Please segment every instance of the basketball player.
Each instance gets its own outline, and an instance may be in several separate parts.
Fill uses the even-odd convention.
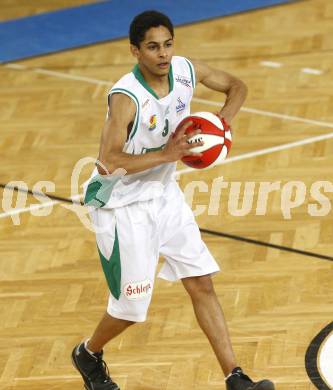
[[[211,344],[225,376],[228,390],[271,390],[275,387],[271,381],[263,380],[256,383],[246,376],[238,365],[233,351],[223,313],[213,287],[211,275],[219,271],[219,267],[201,238],[199,229],[179,187],[173,177],[176,167],[176,161],[187,155],[194,155],[187,140],[201,130],[185,135],[188,122],[173,136],[178,123],[190,114],[190,103],[196,83],[201,83],[212,89],[226,94],[226,101],[218,116],[229,124],[237,113],[245,99],[247,90],[243,82],[223,71],[213,69],[199,61],[191,61],[183,57],[173,56],[174,32],[172,24],[168,17],[156,11],[147,11],[135,17],[130,26],[131,53],[137,58],[137,63],[132,72],[122,77],[108,93],[108,115],[102,132],[98,162],[85,191],[85,203],[91,207],[90,214],[96,228],[96,237],[99,254],[110,292],[107,310],[90,339],[76,346],[72,353],[73,363],[82,376],[87,390],[119,390],[119,386],[112,381],[103,358],[103,347],[132,324],[145,321],[152,294],[159,253],[164,256],[165,262],[158,276],[169,281],[181,280],[192,301],[195,314],[199,324]]]

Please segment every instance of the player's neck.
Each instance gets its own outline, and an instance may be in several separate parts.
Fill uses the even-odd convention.
[[[146,83],[156,92],[159,97],[163,97],[169,94],[169,88],[170,90],[169,81],[169,74],[163,75],[162,76],[151,73],[148,69],[141,64],[138,64],[141,73]]]

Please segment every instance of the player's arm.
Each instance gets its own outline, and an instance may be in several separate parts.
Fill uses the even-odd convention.
[[[109,114],[102,131],[97,168],[99,173],[103,175],[110,174],[120,168],[125,169],[128,174],[140,172],[154,167],[161,164],[179,160],[185,155],[198,155],[198,153],[193,153],[188,150],[194,146],[186,142],[189,138],[200,131],[185,135],[185,131],[189,124],[185,124],[175,137],[170,137],[168,142],[163,150],[139,155],[128,154],[123,152],[123,148],[127,138],[127,129],[132,127],[136,113],[136,107],[133,101],[125,94],[113,94],[110,99],[109,106]]]
[[[219,114],[222,118],[223,117],[230,125],[231,121],[240,109],[247,95],[247,87],[243,81],[224,71],[212,68],[203,62],[198,60],[191,60],[195,70],[197,82],[200,82],[207,87],[213,90],[221,92],[226,94],[226,101]]]

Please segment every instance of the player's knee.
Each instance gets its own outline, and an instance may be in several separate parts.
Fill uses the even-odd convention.
[[[136,324],[136,321],[131,320],[123,318],[124,317],[119,317],[119,315],[110,310],[107,310],[104,315],[103,320],[106,325],[113,328],[114,327],[120,327],[124,328],[124,329],[133,325]]]
[[[123,319],[118,319],[119,325],[120,323],[121,328],[125,330],[126,329],[137,323],[136,321],[127,320]]]
[[[126,320],[126,326],[129,327],[137,323],[138,322],[134,321]]]
[[[206,275],[202,276],[194,277],[183,279],[183,283],[185,288],[191,297],[192,298],[199,298],[203,296],[204,295],[211,295],[215,293],[214,290],[213,284],[210,275]]]

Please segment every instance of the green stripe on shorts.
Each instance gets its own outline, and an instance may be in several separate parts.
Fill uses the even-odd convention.
[[[121,178],[120,176],[104,176],[98,174],[91,179],[87,188],[86,195],[85,194],[84,204],[88,206],[92,206],[97,208],[104,207],[109,200],[114,187]]]
[[[110,290],[115,299],[119,300],[121,293],[121,267],[119,245],[118,236],[117,232],[117,228],[115,226],[115,237],[113,249],[112,253],[109,260],[102,254],[98,246],[97,246],[103,270]]]

